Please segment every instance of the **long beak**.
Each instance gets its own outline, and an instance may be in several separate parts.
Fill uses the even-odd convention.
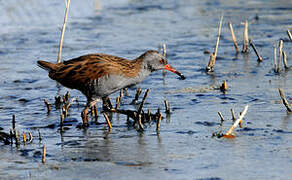
[[[172,67],[168,64],[167,63],[164,67],[166,68],[163,68],[174,73],[181,77],[183,80],[186,79],[185,76],[174,68]]]

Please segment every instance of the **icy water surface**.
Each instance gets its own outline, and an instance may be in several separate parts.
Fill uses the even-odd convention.
[[[145,108],[154,111],[159,107],[164,114],[164,100],[168,99],[171,105],[171,116],[162,120],[160,133],[157,135],[155,124],[148,125],[142,133],[127,125],[125,115],[113,114],[112,124],[113,128],[112,132],[108,131],[103,117],[99,116],[97,124],[92,120],[88,129],[84,130],[76,128],[81,122],[80,113],[87,100],[78,91],[72,90],[71,95],[79,98],[79,103],[73,102],[65,131],[62,135],[59,130],[60,112],[53,106],[52,111],[48,116],[43,100],[48,99],[52,104],[57,93],[65,94],[68,89],[61,87],[60,93],[55,82],[47,77],[47,73],[36,65],[36,60],[41,59],[56,62],[60,32],[62,26],[65,6],[64,1],[10,0],[0,2],[0,75],[0,122],[1,132],[10,132],[12,115],[16,114],[16,128],[21,132],[32,132],[35,138],[32,143],[18,146],[0,145],[0,179],[206,179],[288,179],[292,177],[291,167],[292,163],[292,119],[279,100],[278,88],[283,88],[287,97],[292,97],[292,71],[276,74],[272,71],[273,65],[273,45],[278,44],[278,39],[284,39],[284,48],[290,65],[292,43],[288,41],[286,30],[292,26],[292,3],[288,1],[266,1],[262,0],[244,1],[213,1],[170,0],[166,1],[132,0],[71,1],[69,16],[62,54],[62,59],[69,59],[88,53],[102,52],[132,59],[149,49],[158,49],[159,44],[167,43],[167,57],[170,63],[187,76],[187,80],[182,80],[168,71],[164,79],[161,72],[155,72],[140,85],[144,92],[149,87],[151,91],[146,101]],[[226,129],[232,124],[230,109],[234,108],[237,115],[247,103],[250,107],[244,120],[245,128],[236,130],[237,137],[233,139],[224,139],[212,138],[212,133],[218,131],[219,118],[216,112],[221,111],[226,120],[225,125]],[[264,62],[259,64],[254,53],[236,55],[227,23],[231,20],[241,48],[243,29],[242,21],[249,20],[249,34],[263,56]],[[216,41],[218,22],[221,14],[224,15],[222,35],[220,42],[215,71],[211,76],[204,71],[209,59],[209,54],[204,54],[204,51],[212,52]],[[122,99],[121,109],[135,109],[130,103],[134,97],[136,88],[128,89],[128,95]],[[220,85],[226,79],[230,89],[226,95],[213,88]],[[46,164],[41,164],[41,151],[44,144],[47,148]],[[38,141],[38,128],[44,139]],[[111,95],[113,103],[119,93]]]

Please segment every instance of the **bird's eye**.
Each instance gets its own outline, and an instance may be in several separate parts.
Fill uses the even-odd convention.
[[[160,61],[161,64],[167,64],[167,61],[166,60],[161,58]]]

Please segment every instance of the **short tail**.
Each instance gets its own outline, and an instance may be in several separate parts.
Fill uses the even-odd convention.
[[[40,60],[38,61],[37,62],[38,66],[50,72],[51,71],[57,70],[55,69],[57,68],[56,64],[55,64],[48,62]]]

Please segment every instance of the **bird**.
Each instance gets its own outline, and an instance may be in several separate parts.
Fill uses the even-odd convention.
[[[149,50],[132,60],[111,55],[101,53],[89,54],[58,63],[53,63],[41,60],[37,61],[38,66],[48,71],[48,75],[51,79],[56,81],[67,88],[79,90],[86,96],[87,100],[86,105],[81,114],[83,126],[88,126],[88,109],[95,105],[99,101],[107,97],[111,94],[121,89],[135,85],[141,82],[153,72],[165,69],[180,76],[181,79],[185,79],[184,75],[168,64],[166,58],[157,51],[153,50]]]

